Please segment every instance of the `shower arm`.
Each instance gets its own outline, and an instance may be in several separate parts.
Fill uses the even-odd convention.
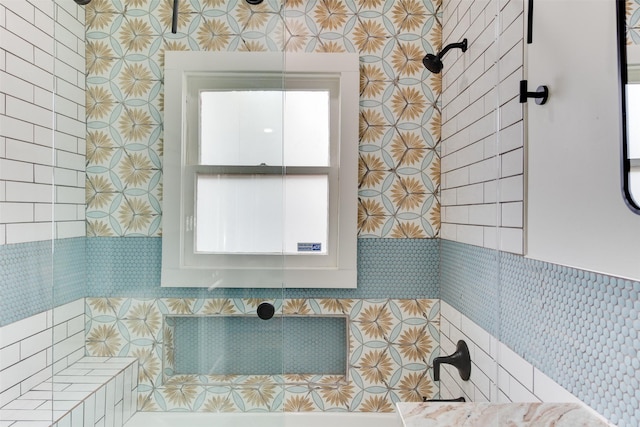
[[[464,52],[467,50],[467,39],[465,38],[462,42],[454,43],[452,43],[444,47],[444,48],[441,52],[437,54],[437,58],[442,59],[447,52],[452,49],[459,48]]]
[[[172,23],[171,32],[176,35],[178,23],[178,18],[179,0],[173,0],[172,19]]]

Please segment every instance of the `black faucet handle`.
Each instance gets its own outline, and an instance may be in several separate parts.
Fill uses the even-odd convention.
[[[468,347],[464,340],[459,340],[457,344],[456,351],[452,354],[448,356],[435,358],[433,363],[434,375],[434,381],[440,381],[440,364],[451,364],[457,368],[462,379],[465,381],[469,380],[471,371],[471,360]]]

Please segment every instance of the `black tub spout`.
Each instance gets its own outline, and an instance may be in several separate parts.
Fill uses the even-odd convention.
[[[440,364],[449,364],[455,366],[458,370],[461,377],[464,381],[469,380],[471,371],[471,360],[468,347],[464,340],[458,340],[456,351],[452,354],[448,356],[435,358],[433,363],[434,375],[434,381],[440,381]]]

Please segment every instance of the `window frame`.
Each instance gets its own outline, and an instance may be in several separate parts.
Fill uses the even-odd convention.
[[[311,288],[355,288],[357,284],[357,173],[359,60],[357,54],[226,52],[222,53],[167,51],[165,55],[165,83],[163,235],[161,286],[166,287]],[[330,99],[332,119],[330,167],[307,167],[267,166],[269,173],[297,174],[325,170],[329,172],[329,233],[327,254],[291,255],[282,253],[275,255],[197,254],[194,246],[195,180],[198,172],[207,171],[237,173],[248,170],[246,166],[196,166],[199,146],[194,149],[193,141],[199,138],[198,120],[193,113],[194,103],[193,94],[208,85],[208,80],[217,78],[223,84],[253,88],[267,79],[277,89],[301,89],[307,83],[316,88],[323,80],[335,82]]]

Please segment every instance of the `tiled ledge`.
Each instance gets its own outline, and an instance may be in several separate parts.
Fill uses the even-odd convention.
[[[30,390],[0,409],[0,418],[3,426],[21,426],[28,422],[29,427],[96,426],[106,425],[120,427],[136,412],[138,360],[134,358],[84,357],[52,378],[37,385]]]

